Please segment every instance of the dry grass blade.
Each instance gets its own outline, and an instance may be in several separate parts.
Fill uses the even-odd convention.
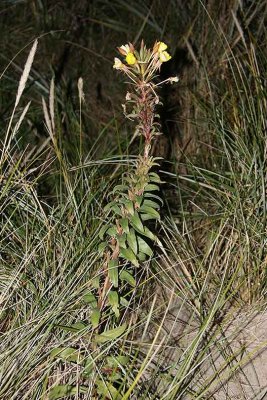
[[[10,146],[12,139],[14,135],[10,135],[10,132],[15,113],[17,107],[24,90],[27,82],[32,65],[34,57],[36,52],[38,42],[39,41],[35,40],[27,59],[23,72],[21,76],[18,88],[14,107],[9,122],[5,137],[2,154],[1,155],[1,163],[5,160],[6,156],[6,154]],[[26,105],[26,112],[22,114],[23,116],[22,120],[21,120],[19,125],[20,125],[28,109]]]
[[[54,79],[52,79],[51,82],[50,86],[49,101],[49,108],[51,121],[51,125],[54,133],[55,129],[55,112],[54,108],[55,100],[55,90]]]
[[[28,79],[29,75],[32,65],[37,48],[38,42],[38,40],[35,40],[28,57],[26,62],[22,76],[21,76],[18,89],[16,99],[14,108],[16,109],[17,106],[20,100],[22,94],[25,88],[26,83]]]

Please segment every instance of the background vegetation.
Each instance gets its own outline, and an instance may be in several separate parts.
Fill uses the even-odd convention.
[[[266,348],[266,337],[251,349],[251,338],[243,335],[264,317],[266,302],[266,145],[266,24],[267,6],[265,1],[170,0],[166,1],[82,0],[78,2],[33,0],[23,1],[1,1],[0,17],[1,38],[0,71],[1,102],[0,123],[2,147],[11,139],[9,148],[2,152],[0,179],[1,234],[0,285],[1,304],[0,325],[0,399],[75,399],[264,399],[267,384],[245,372],[245,364]],[[123,81],[112,68],[116,47],[129,41],[139,43],[142,37],[151,46],[156,39],[168,43],[173,58],[161,72],[161,78],[178,74],[179,85],[166,87],[161,94],[164,105],[160,110],[163,134],[155,144],[154,154],[166,158],[160,168],[164,206],[156,231],[164,246],[156,250],[156,256],[136,272],[137,287],[132,289],[123,316],[129,327],[122,337],[103,343],[100,354],[88,351],[92,330],[90,323],[90,296],[97,273],[99,231],[106,222],[103,210],[108,193],[132,164],[132,156],[138,153],[139,141],[133,140],[132,124],[124,121],[121,107],[126,91]],[[49,102],[50,82],[53,77],[55,81],[55,137],[50,136],[44,122],[42,97]],[[37,37],[39,42],[23,95],[13,112],[20,80],[32,43]],[[85,101],[79,98],[77,84],[79,77],[83,77]],[[60,361],[53,351],[58,348],[65,349]],[[96,379],[100,388],[97,397],[92,393]],[[28,113],[22,112],[30,100]],[[91,371],[91,365],[97,366],[97,373]],[[114,356],[121,360],[115,366]]]

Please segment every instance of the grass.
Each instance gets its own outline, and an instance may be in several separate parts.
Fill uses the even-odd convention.
[[[170,1],[163,14],[161,2],[136,2],[135,6],[123,1],[108,2],[97,0],[87,7],[85,2],[63,14],[59,4],[54,10],[44,1],[32,2],[27,10],[25,2],[4,2],[10,17],[2,20],[4,50],[1,55],[4,68],[12,58],[12,62],[1,78],[1,137],[2,141],[1,188],[0,331],[0,398],[4,400],[71,398],[92,400],[95,381],[101,389],[97,398],[120,399],[233,399],[239,386],[239,398],[263,399],[265,394],[262,381],[256,386],[245,364],[266,348],[266,337],[253,347],[253,338],[241,339],[259,317],[265,315],[266,293],[266,34],[263,28],[266,15],[265,1],[245,7],[234,1],[227,8],[224,2],[210,2],[207,8],[201,1],[178,2]],[[179,144],[172,133],[172,153],[161,169],[164,208],[157,228],[162,244],[155,256],[136,273],[137,286],[130,291],[122,320],[128,327],[121,338],[102,343],[99,352],[89,350],[93,332],[89,324],[90,309],[85,297],[91,292],[98,274],[98,232],[106,222],[103,210],[108,192],[120,179],[121,174],[131,168],[138,144],[131,143],[130,127],[121,118],[122,89],[108,63],[114,55],[116,45],[142,37],[154,39],[165,37],[171,48],[181,47],[187,51],[188,65],[172,63],[175,74],[178,68],[181,85],[167,103],[169,119],[175,120],[174,128],[183,133]],[[21,52],[27,42],[41,35],[33,62],[24,67],[31,45]],[[51,74],[55,76],[55,111],[49,104]],[[84,78],[85,103],[79,102],[77,82],[80,75]],[[81,23],[81,32],[66,27],[73,16]],[[14,37],[16,20],[20,28],[20,47],[7,37]],[[52,352],[58,348],[71,350],[60,359]],[[108,357],[127,357],[116,368]],[[42,96],[48,105],[48,118],[43,116]],[[101,99],[97,98],[96,82],[101,82]],[[111,379],[120,370],[119,385]],[[107,326],[111,326],[112,317],[107,314]],[[98,373],[90,371],[92,363]],[[247,382],[246,390],[239,382]]]

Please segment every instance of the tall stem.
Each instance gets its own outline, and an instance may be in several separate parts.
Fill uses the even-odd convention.
[[[151,102],[148,97],[149,97],[149,91],[145,89],[147,86],[146,82],[143,80],[140,85],[141,93],[140,102],[142,106],[142,110],[140,113],[140,121],[143,129],[142,133],[145,139],[144,152],[144,159],[148,159],[149,153],[151,146],[151,142],[152,136],[151,131],[153,123],[154,117],[153,110],[153,106]]]

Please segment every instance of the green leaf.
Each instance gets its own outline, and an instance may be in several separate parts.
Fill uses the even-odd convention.
[[[147,184],[144,189],[145,192],[156,191],[160,190],[159,189],[159,186],[154,184]]]
[[[112,237],[116,237],[118,233],[117,230],[118,229],[114,226],[110,227],[107,231],[107,234]]]
[[[100,319],[101,314],[99,309],[98,308],[94,308],[92,311],[92,313],[90,317],[93,328],[96,328],[98,326]]]
[[[114,362],[118,364],[120,366],[126,366],[129,362],[129,356],[117,355],[119,356],[113,357],[112,355],[112,359],[114,359]]]
[[[119,300],[118,293],[115,291],[110,290],[108,294],[109,305],[110,304],[112,306],[116,305],[117,307],[119,304]]]
[[[137,254],[139,260],[141,261],[145,261],[147,257],[146,254],[145,254],[141,252],[139,254],[138,252],[138,256]]]
[[[114,214],[118,214],[120,217],[122,215],[121,208],[119,206],[115,205],[116,206],[112,206],[111,208]]]
[[[150,172],[149,175],[150,181],[158,183],[163,183],[160,178],[158,174],[154,172]]]
[[[81,322],[77,322],[73,324],[72,323],[71,327],[76,329],[80,331],[81,330],[85,329],[87,326],[87,325]]]
[[[133,202],[129,200],[125,200],[124,203],[125,207],[129,214],[133,215],[134,213],[134,207]]]
[[[153,198],[157,200],[163,205],[163,201],[162,201],[161,197],[158,196],[154,194],[150,193],[145,193],[145,195],[144,195],[146,199],[149,198]]]
[[[55,400],[64,398],[71,395],[77,395],[79,390],[79,393],[84,393],[84,394],[88,392],[88,389],[84,386],[79,386],[79,388],[76,387],[78,386],[66,385],[55,385],[49,392],[49,400]]]
[[[122,270],[120,274],[120,278],[121,280],[126,282],[133,287],[137,286],[136,285],[136,282],[134,278],[131,273],[125,270]]]
[[[114,205],[116,205],[116,202],[114,201],[112,201],[107,204],[105,206],[103,210],[106,212],[107,211]]]
[[[137,212],[136,211],[132,217],[131,217],[130,221],[132,225],[135,229],[135,226],[139,231],[143,232],[144,230],[144,228],[141,220]]]
[[[123,248],[124,248],[128,247],[126,245],[126,235],[125,233],[121,234],[123,235],[117,236],[118,243],[119,241],[119,246]]]
[[[124,324],[116,328],[108,330],[99,335],[94,336],[94,340],[98,343],[105,343],[109,341],[114,340],[121,336],[125,331],[127,326],[128,325]]]
[[[117,185],[113,188],[112,192],[113,194],[117,192],[124,192],[128,190],[128,186],[127,185],[120,184],[118,185]]]
[[[101,240],[103,240],[104,236],[106,232],[109,227],[108,223],[107,225],[104,225],[100,230],[98,235]]]
[[[92,307],[96,307],[97,303],[97,301],[95,297],[92,293],[88,292],[90,293],[86,293],[83,297],[84,298],[82,298],[84,302],[88,304]]]
[[[107,242],[101,242],[98,247],[98,252],[101,254],[99,255],[103,255],[104,251],[107,246]]]
[[[101,399],[103,398],[111,400],[121,400],[122,398],[122,397],[117,389],[110,383],[105,381],[104,383],[102,380],[96,380],[97,392],[100,397],[101,395]]]
[[[154,220],[156,219],[155,217],[148,214],[143,214],[145,213],[141,214],[141,218],[143,222],[150,220]]]
[[[119,215],[120,217],[122,214],[121,208],[117,205],[113,205],[111,208],[111,209],[114,213]]]
[[[120,304],[125,307],[128,307],[129,306],[129,302],[125,297],[121,296],[120,299]]]
[[[125,259],[129,261],[138,268],[138,264],[139,265],[134,253],[133,252],[130,248],[126,249],[121,248],[120,251],[120,256]]]
[[[117,292],[110,290],[108,294],[108,299],[109,303],[112,308],[113,312],[115,313],[116,317],[119,317],[119,297]]]
[[[95,276],[93,279],[92,277],[91,283],[92,287],[96,289],[99,289],[100,285],[100,275]]]
[[[76,349],[69,347],[63,348],[65,347],[60,347],[53,349],[50,354],[51,357],[54,358],[59,358],[66,361],[70,362],[74,362],[77,363],[81,362],[81,353],[78,352],[77,349]]]
[[[109,304],[110,304],[113,311],[117,318],[119,318],[120,314],[119,307],[119,298],[118,293],[113,290],[110,290],[108,294],[108,298]]]
[[[156,238],[154,234],[146,227],[144,229],[143,235],[149,238],[154,241]]]
[[[104,207],[104,212],[106,212],[110,210],[111,210],[115,213],[119,215],[121,215],[121,210],[118,205],[118,202],[117,201],[113,201],[109,203]]]
[[[130,247],[134,253],[135,254],[137,254],[137,244],[136,235],[134,229],[131,228],[127,236],[127,241]]]
[[[140,209],[141,212],[143,212],[151,217],[156,219],[160,219],[160,214],[153,208],[149,206],[143,205],[142,206]]]
[[[123,218],[119,220],[119,222],[124,232],[127,234],[129,233],[129,223],[127,218]]]
[[[108,264],[108,274],[111,281],[114,287],[118,287],[118,260],[110,260]]]
[[[152,249],[150,247],[146,242],[145,240],[144,240],[140,237],[137,238],[138,244],[139,252],[143,253],[149,256],[150,257],[152,257],[153,253]]]
[[[160,205],[156,202],[152,200],[146,199],[145,199],[143,203],[143,206],[147,206],[151,207],[155,209],[160,209]]]
[[[135,201],[139,207],[140,207],[143,200],[143,196],[141,194],[140,196],[136,195],[135,197]]]
[[[82,375],[90,376],[93,373],[94,369],[94,360],[93,362],[92,358],[89,358],[88,360],[87,358],[84,364],[84,369],[82,373]]]

